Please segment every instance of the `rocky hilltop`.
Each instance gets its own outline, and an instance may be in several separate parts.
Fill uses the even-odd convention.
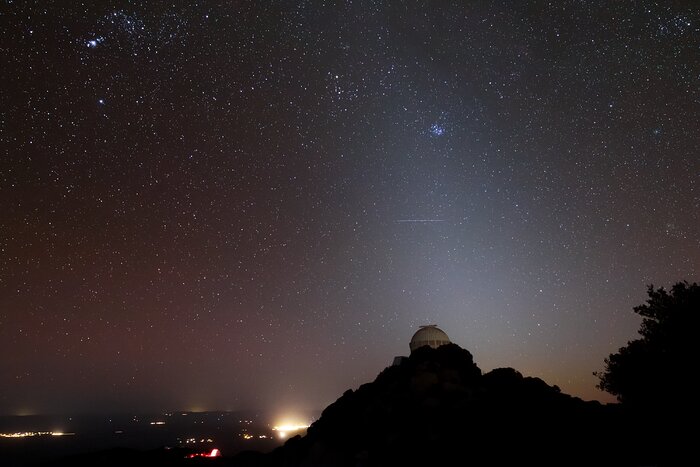
[[[626,443],[620,435],[623,428],[619,407],[584,401],[562,393],[558,387],[549,385],[537,378],[525,377],[512,368],[497,369],[485,374],[476,365],[470,352],[453,343],[436,348],[420,347],[399,364],[384,369],[374,381],[348,391],[324,410],[321,417],[309,428],[306,436],[292,438],[283,446],[266,455],[244,454],[237,458],[237,465],[332,466],[430,465],[444,463],[451,465],[575,465],[634,464]]]

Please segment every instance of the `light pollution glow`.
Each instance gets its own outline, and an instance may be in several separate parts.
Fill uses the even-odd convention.
[[[272,426],[272,430],[278,432],[278,436],[283,439],[288,437],[290,432],[295,432],[308,429],[309,425],[300,423],[293,423],[285,422],[278,425]]]

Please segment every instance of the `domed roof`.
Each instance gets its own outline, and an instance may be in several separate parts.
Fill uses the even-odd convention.
[[[425,346],[429,346],[433,348],[436,348],[442,345],[452,343],[446,333],[437,327],[437,325],[426,325],[421,327],[413,336],[409,345],[411,352],[420,347]]]

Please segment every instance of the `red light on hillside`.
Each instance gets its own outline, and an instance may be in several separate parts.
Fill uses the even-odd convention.
[[[200,457],[212,458],[217,457],[221,457],[221,453],[219,449],[214,448],[208,453],[195,453],[187,455],[186,458],[190,459]]]

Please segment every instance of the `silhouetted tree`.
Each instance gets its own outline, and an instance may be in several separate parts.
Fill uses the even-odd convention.
[[[650,406],[678,405],[685,404],[697,397],[694,381],[696,377],[695,372],[700,355],[697,337],[700,330],[700,287],[696,283],[680,282],[671,287],[670,293],[663,288],[656,289],[650,284],[646,304],[634,307],[634,312],[643,317],[639,333],[643,337],[632,341],[605,359],[605,370],[595,375],[601,379],[597,387],[616,396],[620,402]]]

